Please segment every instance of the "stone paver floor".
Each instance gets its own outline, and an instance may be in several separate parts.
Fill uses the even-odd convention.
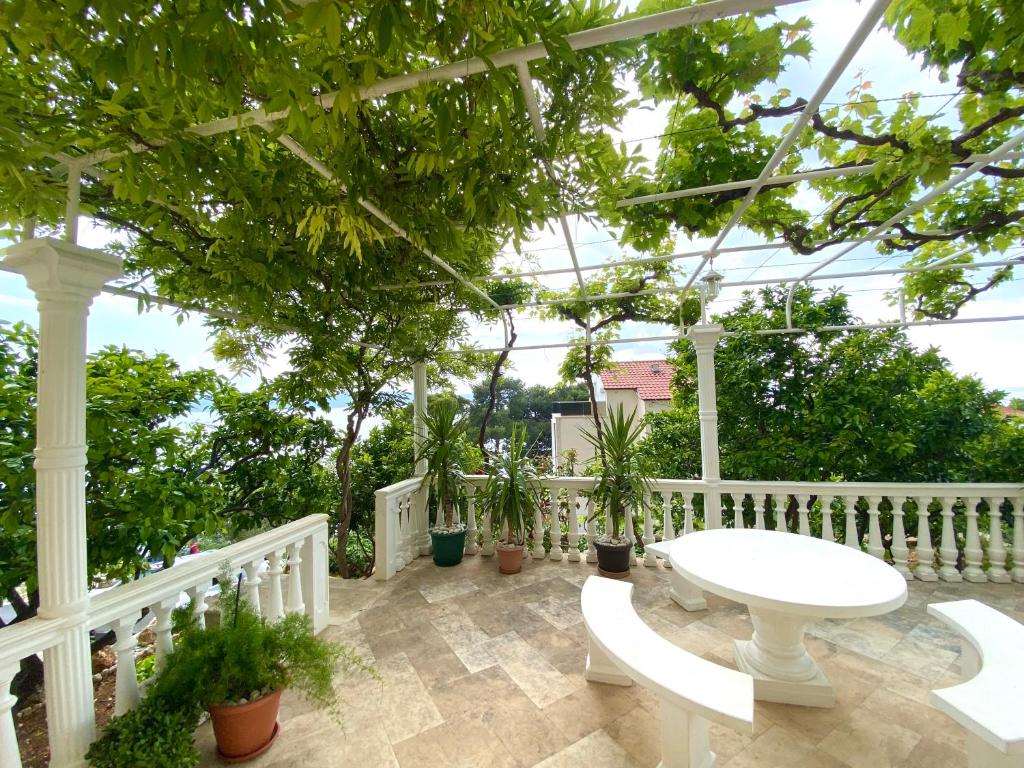
[[[254,768],[315,767],[494,768],[579,766],[617,768],[654,767],[659,761],[659,711],[656,699],[644,689],[589,684],[583,679],[586,639],[579,607],[580,586],[597,568],[585,563],[529,561],[520,575],[499,576],[493,558],[470,556],[459,566],[443,570],[422,557],[388,582],[331,580],[330,638],[346,641],[374,660],[382,681],[340,677],[336,684],[346,703],[341,725],[292,695],[284,694],[279,741],[266,755],[249,764]],[[927,603],[974,597],[1024,621],[1024,589],[1021,585],[912,583],[907,603],[898,611],[877,618],[822,622],[809,629],[808,648],[837,690],[838,703],[832,710],[756,703],[754,735],[744,735],[713,725],[711,740],[721,768],[800,766],[810,768],[940,768],[966,765],[964,731],[926,703],[929,690],[959,681],[959,638],[925,613]],[[732,640],[751,636],[746,607],[708,594],[708,611],[686,613],[668,598],[668,571],[639,565],[633,568],[634,605],[655,630],[689,651],[734,669]],[[218,765],[208,723],[200,729],[198,741],[205,765]]]

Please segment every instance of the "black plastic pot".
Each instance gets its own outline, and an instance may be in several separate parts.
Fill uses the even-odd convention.
[[[623,579],[628,576],[630,569],[630,555],[632,546],[628,541],[620,544],[613,544],[609,542],[595,541],[595,547],[597,551],[599,574],[609,578]]]
[[[433,559],[436,565],[443,567],[449,567],[457,565],[462,561],[465,545],[466,529],[454,532],[430,532],[432,543]]]

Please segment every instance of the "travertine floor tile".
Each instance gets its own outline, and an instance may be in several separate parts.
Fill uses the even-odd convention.
[[[641,768],[641,764],[634,761],[626,751],[603,730],[598,730],[578,741],[551,757],[538,764],[538,768],[578,768],[583,765],[589,768]]]

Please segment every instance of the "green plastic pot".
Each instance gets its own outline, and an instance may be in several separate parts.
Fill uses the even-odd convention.
[[[466,529],[456,532],[438,532],[430,531],[434,564],[443,567],[449,567],[457,565],[462,561],[465,547]]]

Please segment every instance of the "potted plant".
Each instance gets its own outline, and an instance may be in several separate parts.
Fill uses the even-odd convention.
[[[526,428],[513,424],[506,453],[492,457],[488,472],[488,479],[481,496],[481,504],[491,517],[491,524],[498,536],[496,548],[499,571],[504,574],[514,574],[521,570],[524,553],[527,524],[540,501],[538,474],[526,451]]]
[[[295,690],[313,703],[336,711],[337,697],[332,683],[338,665],[375,674],[369,666],[347,646],[314,637],[308,616],[293,613],[273,622],[263,618],[239,592],[239,585],[223,575],[220,622],[203,629],[188,607],[175,613],[176,646],[154,678],[138,708],[114,720],[86,756],[93,768],[120,768],[126,765],[165,765],[164,757],[155,755],[159,744],[164,751],[173,746],[177,766],[197,766],[199,757],[191,742],[203,708],[210,713],[220,758],[227,763],[244,762],[268,751],[279,733],[277,718],[281,693],[286,687]]]
[[[427,434],[417,460],[426,460],[426,471],[421,486],[428,489],[427,505],[428,513],[432,501],[437,512],[435,523],[430,530],[434,564],[444,567],[453,566],[461,562],[465,547],[466,524],[455,522],[455,510],[462,507],[465,499],[461,461],[464,438],[468,423],[459,413],[459,404],[454,398],[444,398],[434,402],[424,418]]]
[[[594,518],[604,509],[610,519],[612,529],[594,542],[597,550],[599,572],[604,576],[612,578],[625,578],[629,571],[631,544],[623,527],[627,510],[637,513],[646,509],[650,480],[645,470],[645,463],[638,449],[642,433],[642,425],[636,423],[635,411],[625,417],[622,404],[606,418],[602,429],[596,432],[584,432],[584,438],[596,448],[596,454],[591,464],[596,480],[592,493]]]

